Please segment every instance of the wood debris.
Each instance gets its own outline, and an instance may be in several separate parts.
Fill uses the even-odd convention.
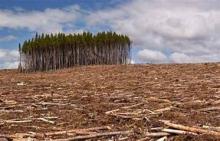
[[[47,73],[41,72],[26,74],[20,74],[13,70],[5,71],[0,71],[0,134],[5,134],[5,138],[13,139],[18,141],[27,140],[68,140],[80,138],[88,140],[114,140],[163,141],[168,140],[184,139],[189,137],[193,140],[219,140],[219,129],[220,117],[219,113],[220,87],[220,68],[215,64],[210,64],[206,65],[202,64],[166,65],[147,65],[98,66],[77,67],[70,69],[56,71]],[[131,131],[129,134],[110,134],[120,132]],[[170,122],[162,122],[163,118]],[[19,87],[18,83],[22,83]]]
[[[191,135],[191,132],[194,133],[211,135],[216,136],[220,136],[220,132],[213,131],[211,130],[203,129],[199,127],[195,127],[183,126],[185,125],[171,123],[170,121],[164,120],[159,120],[162,122],[166,125],[170,127],[186,131],[189,131]],[[189,132],[184,132],[187,133]]]
[[[111,136],[124,135],[128,135],[132,133],[131,131],[118,131],[116,132],[111,132],[97,133],[89,135],[82,136],[78,136],[70,138],[64,139],[58,139],[54,141],[70,141],[79,140],[83,140],[95,138],[102,137]]]

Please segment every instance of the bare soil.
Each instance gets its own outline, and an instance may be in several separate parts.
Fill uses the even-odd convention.
[[[4,70],[0,71],[0,134],[9,136],[13,138],[24,138],[31,135],[38,140],[53,139],[64,139],[75,136],[87,134],[74,132],[54,135],[47,135],[50,133],[60,131],[67,131],[75,129],[83,129],[106,126],[110,128],[91,132],[91,133],[111,131],[132,131],[132,134],[94,138],[91,140],[136,140],[144,138],[147,132],[151,132],[151,128],[158,127],[167,127],[158,120],[169,120],[170,122],[184,125],[192,127],[201,127],[203,126],[220,127],[220,92],[220,64],[216,63],[214,64],[193,64],[171,65],[130,65],[108,66],[87,66],[48,72],[26,73],[19,73],[15,70]],[[168,136],[168,139],[176,141],[220,140],[220,138],[214,136],[201,134],[199,135],[176,135]],[[213,109],[204,109],[204,108],[216,107]],[[148,140],[159,138],[149,138]],[[23,123],[17,122],[18,121],[23,121]]]

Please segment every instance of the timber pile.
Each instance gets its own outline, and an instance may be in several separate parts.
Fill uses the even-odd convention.
[[[106,66],[98,66],[80,67],[47,73],[43,73],[21,74],[14,71],[0,71],[0,140],[55,140],[59,141],[82,140],[91,140],[110,141],[114,140],[127,141],[133,141],[156,140],[160,141],[169,140],[219,140],[220,128],[220,116],[219,112],[220,100],[220,67],[216,64],[196,64],[189,65],[150,65]]]

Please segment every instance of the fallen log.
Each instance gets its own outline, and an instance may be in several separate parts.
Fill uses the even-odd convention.
[[[211,135],[216,136],[220,136],[220,132],[213,131],[207,130],[197,127],[191,127],[178,124],[171,123],[170,121],[164,120],[159,120],[162,122],[166,125],[170,127],[172,127],[178,129],[192,132],[197,133]]]
[[[64,139],[59,139],[53,141],[70,141],[79,140],[83,140],[95,138],[109,136],[125,135],[127,135],[131,134],[131,131],[119,131],[115,132],[112,132],[98,133],[93,134],[84,136],[78,136],[70,138]]]

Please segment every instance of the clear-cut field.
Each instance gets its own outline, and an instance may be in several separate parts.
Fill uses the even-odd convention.
[[[194,64],[172,65],[141,65],[97,66],[79,67],[57,71],[30,73],[19,73],[15,70],[0,70],[0,133],[19,140],[31,136],[38,139],[64,139],[80,135],[101,133],[114,131],[132,131],[127,135],[108,136],[97,138],[93,138],[93,140],[114,140],[135,140],[145,138],[147,132],[151,132],[150,129],[154,127],[167,127],[159,120],[168,120],[173,123],[194,127],[201,127],[203,126],[220,127],[220,64]],[[219,137],[208,135],[171,135],[168,140],[219,140]],[[78,130],[79,129],[95,128],[96,127],[103,127],[103,130],[94,130],[90,131]],[[57,131],[67,131],[68,133],[62,133]],[[109,126],[108,128],[102,126]],[[73,131],[70,130],[77,129]]]

